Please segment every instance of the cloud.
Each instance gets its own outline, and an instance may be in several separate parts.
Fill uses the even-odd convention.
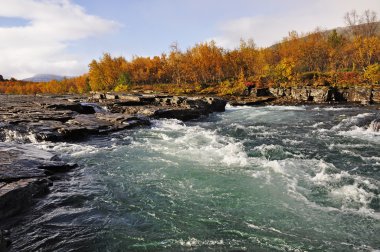
[[[75,56],[67,53],[67,47],[78,40],[102,34],[118,28],[120,25],[113,21],[103,19],[99,17],[87,14],[82,7],[73,3],[69,0],[0,0],[0,17],[11,18],[21,18],[28,21],[25,26],[2,27],[0,22],[0,73],[7,77],[25,78],[37,73],[49,73],[63,75],[75,75],[83,72],[85,64]]]
[[[258,46],[269,46],[280,41],[287,36],[289,32],[294,30],[301,33],[313,31],[316,27],[330,29],[335,27],[344,26],[344,22],[343,17],[346,12],[355,9],[360,13],[367,9],[374,10],[380,15],[380,5],[378,0],[338,0],[334,1],[328,0],[302,1],[285,1],[267,0],[267,5],[280,6],[279,10],[268,13],[265,15],[257,15],[242,17],[225,21],[219,25],[219,30],[217,35],[207,40],[214,40],[220,46],[228,48],[233,48],[239,45],[239,40],[252,38]],[[253,10],[256,6],[252,6]]]

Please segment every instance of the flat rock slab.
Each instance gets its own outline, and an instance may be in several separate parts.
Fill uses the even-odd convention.
[[[33,198],[44,193],[48,192],[48,188],[51,184],[51,181],[45,178],[40,179],[34,178],[30,178],[28,179],[22,179],[3,185],[0,189],[0,220],[11,216],[23,210],[32,204]]]
[[[76,167],[76,164],[72,164],[63,162],[53,153],[38,149],[34,146],[30,144],[0,143],[0,219],[8,217],[22,210],[27,206],[31,204],[33,198],[48,191],[48,187],[53,183],[48,178],[49,175],[68,171]]]

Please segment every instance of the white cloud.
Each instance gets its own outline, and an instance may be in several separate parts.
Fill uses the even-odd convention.
[[[70,43],[74,41],[101,34],[119,27],[118,23],[87,14],[82,7],[73,3],[69,0],[0,0],[0,17],[20,18],[28,20],[27,25],[14,27],[2,27],[0,22],[0,73],[9,78],[11,76],[21,79],[39,73],[49,73],[63,75],[73,75],[82,73],[85,69],[87,62],[83,62],[74,55],[69,55],[66,50]]]
[[[346,12],[356,9],[360,13],[367,9],[373,10],[380,16],[380,7],[379,0],[325,0],[303,1],[304,0],[285,1],[267,0],[269,6],[282,5],[281,11],[276,11],[266,15],[257,15],[250,17],[243,17],[226,21],[220,25],[218,34],[214,37],[208,40],[214,39],[218,45],[229,48],[233,48],[239,45],[240,38],[246,39],[253,38],[255,42],[258,46],[269,46],[280,41],[287,36],[289,32],[294,30],[301,33],[313,31],[317,27],[330,29],[335,27],[344,26],[344,21],[343,17]],[[254,12],[255,6],[252,7]]]

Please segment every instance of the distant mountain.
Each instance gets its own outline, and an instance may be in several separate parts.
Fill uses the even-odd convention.
[[[36,82],[47,82],[52,80],[56,80],[59,81],[65,79],[63,78],[68,78],[68,77],[56,75],[48,74],[38,74],[34,76],[29,78],[23,79],[23,81]]]

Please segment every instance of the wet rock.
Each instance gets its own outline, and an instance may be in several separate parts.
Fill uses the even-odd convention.
[[[9,236],[10,236],[10,232],[7,230],[0,230],[0,252],[4,252],[8,251],[9,247],[10,247],[11,243]]]
[[[49,175],[56,174],[68,171],[78,166],[76,164],[63,162],[53,153],[37,149],[32,145],[28,144],[0,143],[0,219],[6,218],[15,214],[23,210],[31,204],[34,198],[39,196],[48,192],[52,182],[48,178]]]
[[[186,121],[198,118],[203,115],[207,115],[208,114],[206,111],[197,109],[159,109],[154,113],[153,117],[157,118],[176,119],[184,121]]]
[[[111,123],[112,127],[111,130],[130,128],[138,126],[146,126],[150,125],[150,121],[146,117],[140,116],[133,116],[129,114],[113,113],[115,114],[97,114],[97,118],[103,120],[101,121],[106,121]]]
[[[38,166],[40,167],[37,168],[45,170],[45,174],[50,175],[57,173],[67,172],[77,167],[78,167],[78,165],[74,163],[56,162],[51,164],[47,163]]]
[[[34,178],[30,178],[28,179],[22,179],[9,183],[8,183],[0,188],[0,220],[16,214],[24,210],[32,204],[34,198],[48,192],[48,188],[51,184],[51,181],[45,178],[40,179]]]
[[[42,178],[46,177],[46,170],[53,171],[59,171],[71,169],[76,167],[76,164],[68,164],[62,161],[53,153],[37,149],[32,145],[22,144],[24,145],[19,145],[7,143],[0,143],[0,183],[8,183],[22,179],[37,178]]]
[[[51,104],[45,105],[45,108],[49,109],[60,110],[69,110],[82,114],[91,114],[95,113],[95,111],[93,107],[85,105],[83,105],[79,103],[53,103],[55,104]]]
[[[207,97],[206,100],[210,106],[209,110],[213,112],[223,112],[225,111],[225,107],[227,102],[224,100],[220,98],[212,97]]]

